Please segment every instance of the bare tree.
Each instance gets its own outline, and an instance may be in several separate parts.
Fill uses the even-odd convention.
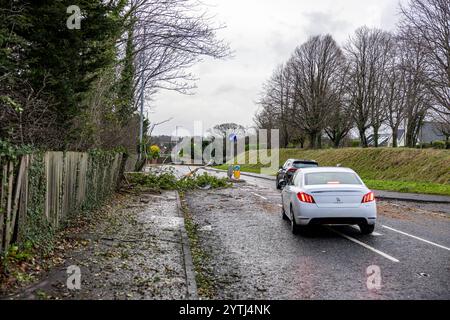
[[[269,130],[273,129],[278,128],[277,124],[278,122],[276,119],[276,115],[274,111],[274,108],[270,103],[266,102],[263,98],[257,103],[259,104],[259,108],[255,114],[254,121],[258,129],[264,129]]]
[[[426,82],[427,89],[433,99],[432,106],[435,112],[442,114],[444,120],[449,119],[450,111],[450,2],[447,0],[410,0],[408,4],[400,7],[402,16],[402,20],[399,26],[401,36],[406,41],[414,37],[420,39],[421,54],[425,56],[426,69],[424,81]]]
[[[211,135],[225,139],[229,139],[229,134],[233,133],[240,137],[244,136],[246,131],[245,129],[246,128],[241,125],[234,123],[222,123],[224,124],[219,124],[208,130]]]
[[[374,130],[374,134],[375,146],[378,142],[378,131],[385,119],[386,113],[383,101],[384,85],[386,78],[386,68],[392,46],[391,34],[378,29],[370,29],[365,26],[356,30],[355,35],[349,40],[344,49],[350,66],[350,79],[348,91],[351,95],[351,104],[354,111],[353,116],[360,135],[361,146],[368,147],[368,141],[366,135],[366,131],[372,126]]]
[[[424,121],[431,106],[432,99],[428,90],[426,80],[427,58],[423,53],[422,38],[418,35],[412,32],[406,37],[404,32],[399,41],[400,48],[398,52],[399,67],[405,79],[402,83],[402,94],[405,106],[406,134],[406,146],[411,147],[416,146],[418,136]]]
[[[433,111],[431,115],[431,116],[435,123],[438,131],[440,133],[445,137],[446,147],[448,150],[450,147],[450,115],[445,113]]]
[[[0,139],[4,137],[17,144],[34,144],[56,149],[60,147],[61,142],[59,138],[56,117],[51,109],[53,105],[50,97],[43,93],[46,85],[46,78],[44,78],[44,84],[36,91],[28,81],[21,81],[20,86],[13,91],[9,91],[7,86],[0,87]],[[9,76],[5,74],[5,79]],[[7,88],[3,93],[3,88]]]
[[[216,32],[224,26],[214,26],[212,19],[202,7],[202,3],[195,0],[129,0],[129,5],[124,15],[132,26],[133,30],[134,44],[136,49],[134,53],[136,62],[135,96],[138,97],[142,85],[145,89],[148,97],[159,89],[174,90],[185,94],[195,87],[194,83],[195,77],[188,72],[189,68],[206,56],[220,59],[230,55],[229,45],[216,37]],[[125,37],[119,43],[119,48],[127,42]]]
[[[336,95],[333,83],[337,79],[344,58],[339,47],[333,38],[329,35],[312,37],[307,42],[296,49],[292,57],[288,63],[293,79],[293,83],[292,120],[295,125],[299,127],[308,135],[311,148],[321,147],[321,137],[324,130],[331,115],[331,111],[336,101]]]
[[[335,95],[333,106],[331,110],[331,116],[325,129],[325,132],[332,142],[334,147],[337,148],[341,146],[343,141],[353,127],[354,123],[352,115],[353,110],[350,105],[350,96],[347,90],[348,86],[348,64],[344,63],[341,67],[337,79],[334,84],[336,86],[334,91]]]
[[[281,146],[283,147],[287,147],[292,137],[292,125],[290,121],[291,116],[290,109],[292,97],[291,90],[291,82],[290,70],[284,65],[280,65],[275,70],[272,76],[267,83],[264,84],[263,88],[263,92],[258,103],[264,109],[269,109],[264,113],[260,113],[259,117],[266,115],[270,117],[269,122],[275,125],[274,126],[266,129],[272,129],[276,128],[280,130]]]
[[[371,110],[371,124],[373,131],[374,143],[374,147],[379,147],[379,131],[382,125],[388,120],[389,112],[392,107],[392,101],[390,98],[388,89],[389,85],[389,71],[391,66],[395,64],[396,56],[396,51],[395,38],[390,32],[384,32],[381,37],[378,50],[381,55],[379,59],[377,67],[378,69],[376,81],[373,104]]]
[[[408,84],[406,83],[407,79],[406,70],[401,66],[403,57],[401,50],[401,46],[397,44],[394,59],[392,59],[387,67],[387,73],[385,89],[385,100],[387,108],[387,122],[392,132],[392,138],[393,142],[392,147],[398,147],[398,132],[405,118],[407,105],[406,104],[406,98],[407,94],[406,89]]]

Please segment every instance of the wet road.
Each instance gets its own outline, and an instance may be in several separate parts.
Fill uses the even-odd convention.
[[[310,230],[307,234],[296,236],[290,233],[289,223],[281,219],[280,194],[270,181],[245,176],[246,184],[236,184],[234,188],[204,192],[193,191],[187,195],[186,202],[200,231],[199,237],[201,245],[208,254],[207,270],[214,283],[214,297],[220,299],[413,299],[450,299],[450,209],[446,206],[433,209],[407,202],[378,202],[379,217],[374,235],[360,235],[358,228],[347,226],[319,227]],[[187,167],[177,167],[178,172],[185,172]],[[209,172],[220,176],[224,174]]]

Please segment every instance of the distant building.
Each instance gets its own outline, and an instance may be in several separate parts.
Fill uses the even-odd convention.
[[[435,122],[424,122],[424,123],[418,135],[417,144],[426,143],[428,144],[437,141],[445,141],[446,138],[441,129],[439,123]],[[402,128],[403,129],[398,129],[397,134],[397,147],[404,147],[406,144],[406,130]],[[393,138],[392,133],[388,134],[389,137],[387,143],[385,140],[385,133],[380,134],[379,143],[380,146],[386,146],[393,147]]]
[[[381,147],[387,147],[389,142],[392,137],[393,136],[389,133],[379,133],[378,136],[378,146]],[[367,141],[369,146],[375,146],[375,138],[373,134],[372,134],[367,137]]]
[[[418,142],[421,143],[431,143],[437,141],[444,141],[447,139],[446,138],[441,129],[439,123],[433,122],[425,122],[418,136]]]
[[[406,144],[406,130],[404,129],[398,129],[397,132],[397,146],[400,147],[404,147]],[[392,147],[393,145],[393,136],[394,135],[390,134],[389,140],[387,146]]]

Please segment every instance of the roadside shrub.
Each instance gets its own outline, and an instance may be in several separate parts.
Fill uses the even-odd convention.
[[[360,147],[360,141],[358,140],[352,140],[351,142],[351,146],[352,148],[356,148]]]
[[[433,144],[432,143],[434,149],[445,149],[446,147],[446,142],[444,141],[434,141]]]
[[[34,255],[33,252],[33,245],[30,241],[26,241],[21,247],[15,244],[11,245],[8,250],[4,255],[4,259],[3,260],[4,266],[12,262],[21,262],[28,261],[32,259]]]
[[[151,159],[156,159],[160,157],[160,149],[157,145],[153,145],[149,148],[149,152],[148,157]]]
[[[28,154],[31,154],[34,150],[33,146],[27,145],[17,145],[13,144],[7,140],[4,140],[0,139],[0,158],[5,161],[8,160],[14,161],[18,160],[21,156]]]
[[[430,143],[421,143],[417,145],[417,148],[422,149],[426,149],[431,148],[434,146]]]

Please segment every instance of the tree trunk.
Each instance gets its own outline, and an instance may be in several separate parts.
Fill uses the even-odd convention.
[[[416,129],[416,123],[413,121],[408,121],[406,133],[406,146],[410,148],[414,148],[416,144],[417,140],[416,133],[415,135]]]
[[[299,141],[300,143],[301,149],[304,149],[305,142],[305,138],[303,137],[301,137]]]
[[[408,129],[406,135],[406,146],[410,148],[414,148],[415,146],[414,131],[408,125]]]
[[[320,149],[322,148],[322,132],[320,132],[317,137],[317,148]]]
[[[398,141],[397,143],[398,135],[398,129],[394,128],[393,130],[392,137],[393,143],[392,141],[392,146],[393,148],[397,148],[398,146]]]
[[[379,147],[379,127],[373,127],[374,133],[373,132],[374,142],[374,147],[377,148]]]
[[[333,142],[334,148],[339,148],[341,143],[342,137],[340,134],[336,134],[334,137]]]
[[[310,144],[310,148],[312,149],[316,149],[317,135],[315,132],[311,132],[310,134],[309,132]]]
[[[360,136],[361,147],[366,148],[368,147],[367,138],[365,134],[366,130],[365,128],[358,128],[358,129]]]
[[[289,132],[287,125],[285,125],[283,126],[284,134],[284,148],[287,148],[289,144],[290,141]]]

